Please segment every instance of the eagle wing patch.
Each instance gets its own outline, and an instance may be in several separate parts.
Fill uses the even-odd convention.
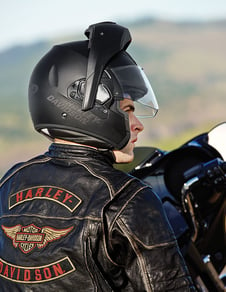
[[[29,253],[37,247],[39,249],[46,247],[46,245],[50,242],[52,242],[65,236],[73,229],[73,226],[70,227],[65,229],[57,229],[47,226],[40,228],[33,224],[30,224],[26,226],[23,226],[19,224],[11,227],[9,227],[2,225],[2,228],[6,236],[10,238],[12,241],[15,248],[19,247],[20,250],[24,253]]]
[[[37,244],[37,247],[40,249],[44,247],[49,243],[47,242],[51,242],[60,238],[68,234],[73,228],[74,227],[70,227],[66,229],[54,229],[50,227],[43,227],[41,231],[41,232],[45,234],[44,241],[43,239],[43,243]]]
[[[18,246],[18,243],[16,241],[16,235],[19,231],[20,233],[21,227],[21,226],[19,223],[18,225],[10,227],[5,227],[7,226],[2,225],[2,228],[4,232],[8,237],[12,239],[13,243],[13,246],[16,247]]]

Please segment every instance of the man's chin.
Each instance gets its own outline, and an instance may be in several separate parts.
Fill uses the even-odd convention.
[[[132,150],[130,153],[126,153],[122,151],[118,150],[114,150],[113,153],[114,151],[115,159],[116,163],[128,163],[132,162],[134,158],[134,154]]]

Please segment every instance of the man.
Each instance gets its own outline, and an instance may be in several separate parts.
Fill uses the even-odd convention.
[[[174,236],[164,213],[160,202],[151,189],[135,178],[113,168],[113,163],[120,162],[126,163],[132,161],[134,145],[143,126],[136,116],[136,101],[148,108],[150,117],[156,115],[158,107],[153,91],[143,72],[126,51],[131,39],[129,30],[110,21],[89,26],[86,34],[89,40],[64,44],[56,46],[45,55],[36,66],[31,77],[29,89],[29,106],[35,129],[53,140],[48,152],[27,162],[16,165],[5,175],[0,184],[1,213],[0,278],[1,291],[159,291],[194,291]]]

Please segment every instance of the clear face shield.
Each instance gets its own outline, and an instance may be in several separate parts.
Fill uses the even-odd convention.
[[[155,117],[159,109],[157,101],[154,93],[152,89],[151,85],[142,68],[136,65],[129,65],[127,66],[123,66],[119,67],[111,68],[111,70],[114,74],[118,80],[120,84],[123,91],[123,97],[134,101],[135,109],[135,115],[139,118],[146,118]]]

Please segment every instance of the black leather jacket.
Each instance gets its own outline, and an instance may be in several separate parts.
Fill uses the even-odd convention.
[[[49,292],[74,291],[105,291],[194,291],[175,240],[162,209],[160,201],[150,188],[131,176],[114,169],[110,160],[105,154],[83,147],[56,144],[52,144],[48,152],[27,162],[16,165],[2,179],[0,185],[0,292],[35,291]]]

